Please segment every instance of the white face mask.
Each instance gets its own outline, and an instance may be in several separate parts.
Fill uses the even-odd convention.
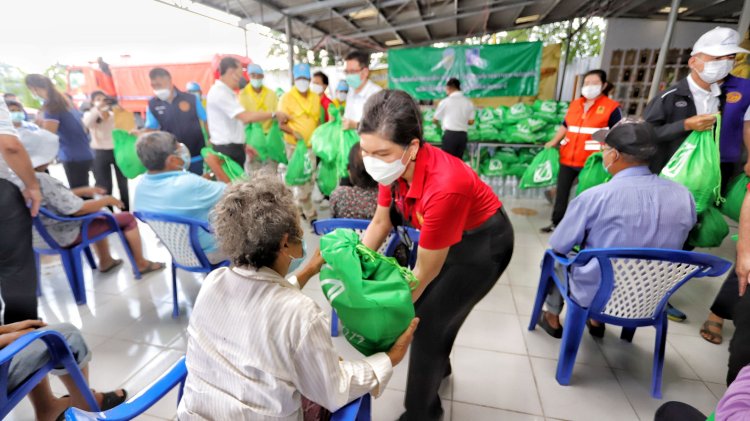
[[[617,153],[619,153],[614,149],[610,149],[602,153],[602,165],[605,171],[605,172],[609,173],[609,170],[608,170],[614,162],[615,161],[613,161],[608,164],[606,164],[604,159],[605,155],[609,152],[614,151]]]
[[[250,79],[250,83],[252,87],[256,89],[260,89],[263,85],[263,79]]]
[[[315,93],[319,95],[323,93],[324,92],[324,88],[323,86],[319,84],[314,83],[310,86],[310,90]]]
[[[296,88],[302,93],[304,93],[308,91],[310,85],[310,81],[303,79],[296,79],[294,83]]]
[[[347,92],[340,91],[337,93],[337,97],[340,102],[345,102],[347,98]]]
[[[594,99],[600,95],[601,95],[602,91],[602,85],[586,85],[588,86],[583,86],[582,91],[582,95],[586,98],[590,100]]]
[[[171,89],[156,89],[158,90],[154,90],[154,95],[159,99],[163,101],[166,101],[169,97],[171,93]]]
[[[404,156],[408,150],[407,148],[399,159],[389,163],[377,158],[369,156],[364,156],[363,161],[366,171],[375,181],[383,185],[389,185],[396,181],[406,170],[407,165],[402,162]]]
[[[715,83],[727,77],[734,66],[733,60],[714,60],[716,61],[704,62],[704,70],[698,74],[704,82],[711,84]]]

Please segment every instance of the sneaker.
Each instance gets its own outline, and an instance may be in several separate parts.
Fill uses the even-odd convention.
[[[540,231],[542,233],[553,233],[556,228],[556,224],[549,224],[551,225],[541,228]]]
[[[552,188],[544,191],[544,196],[547,202],[551,205],[555,204],[554,203],[554,200]]]
[[[676,322],[684,322],[687,318],[686,314],[674,307],[670,304],[668,302],[667,307],[667,316],[669,320]]]

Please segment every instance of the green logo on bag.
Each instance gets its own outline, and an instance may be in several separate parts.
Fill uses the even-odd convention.
[[[551,180],[553,175],[552,170],[552,165],[550,161],[546,161],[541,165],[534,171],[533,178],[533,183],[541,183],[546,182]]]
[[[501,160],[497,159],[493,159],[489,161],[489,170],[492,171],[501,171],[503,168],[503,164]]]
[[[681,171],[688,161],[693,152],[696,148],[696,144],[684,142],[676,152],[662,171],[663,174],[669,177],[676,177]]]

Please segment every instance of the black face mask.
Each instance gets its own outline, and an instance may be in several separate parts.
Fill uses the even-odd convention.
[[[239,81],[238,83],[239,85],[239,89],[244,89],[248,84],[249,83],[247,79],[243,76],[242,76]]]

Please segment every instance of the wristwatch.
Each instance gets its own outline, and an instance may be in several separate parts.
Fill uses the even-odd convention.
[[[272,112],[271,118],[272,120],[276,119],[276,112]]]

